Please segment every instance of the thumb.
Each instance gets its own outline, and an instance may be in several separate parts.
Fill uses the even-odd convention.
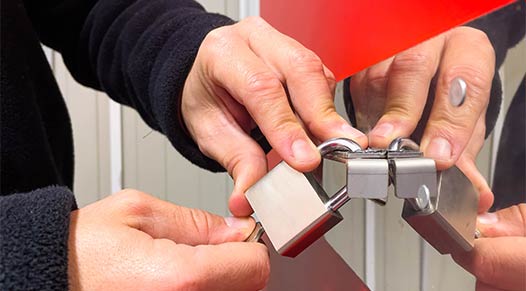
[[[245,196],[245,192],[262,177],[267,173],[267,158],[261,150],[261,156],[259,153],[260,149],[258,149],[258,155],[256,155],[252,152],[248,151],[238,151],[237,162],[232,166],[232,170],[229,169],[234,180],[234,188],[229,201],[229,208],[233,215],[238,216],[249,216],[253,211]]]
[[[493,213],[487,213],[479,215],[477,219],[477,225],[482,237],[518,236],[526,236],[526,203],[512,206]]]
[[[477,225],[482,237],[476,240],[473,251],[466,253],[460,253],[453,255],[454,260],[475,276],[479,280],[484,283],[507,290],[517,290],[517,286],[525,286],[526,270],[526,226],[526,204],[520,204],[496,212],[479,215]]]
[[[453,256],[454,260],[475,276],[479,281],[504,290],[524,290],[526,274],[526,238],[522,237],[499,237],[495,238],[481,238],[476,240],[474,250],[468,253],[460,253]]]

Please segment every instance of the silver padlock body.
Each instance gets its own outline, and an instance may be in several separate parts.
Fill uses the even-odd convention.
[[[311,175],[298,172],[282,161],[246,192],[246,196],[256,215],[263,226],[272,244],[278,253],[285,256],[294,257],[343,219],[339,212],[330,210],[324,205],[328,200],[328,196]]]
[[[388,161],[384,159],[349,159],[347,162],[347,195],[351,198],[363,198],[380,200],[386,202],[388,194],[389,172],[389,168]]]
[[[431,197],[430,209],[415,210],[413,205],[405,201],[402,216],[420,235],[438,251],[442,254],[447,254],[470,251],[473,247],[477,213],[479,199],[478,194],[469,180],[455,165],[446,171],[439,172],[437,195]]]

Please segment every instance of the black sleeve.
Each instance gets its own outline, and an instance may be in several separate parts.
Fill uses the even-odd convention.
[[[511,4],[466,24],[466,26],[473,27],[485,32],[494,48],[496,56],[496,69],[494,78],[492,82],[492,87],[486,117],[486,137],[490,134],[494,127],[498,116],[502,99],[502,84],[497,70],[502,64],[509,48],[513,47],[525,36],[526,18],[526,2],[519,0]],[[423,115],[420,122],[411,138],[418,141],[422,135],[434,100],[435,82],[430,85],[429,97]],[[351,122],[356,126],[356,122],[352,97],[349,88],[350,78],[347,78],[344,83],[344,98],[345,108]]]
[[[175,148],[195,164],[215,171],[224,170],[219,164],[203,155],[194,142],[186,133],[180,115],[180,97],[185,80],[190,70],[200,45],[206,34],[215,28],[234,23],[228,18],[218,14],[207,13],[202,6],[191,0],[56,0],[52,1],[26,0],[26,9],[43,43],[61,52],[68,68],[76,80],[85,85],[104,91],[113,99],[121,103],[135,108],[150,127],[166,135]]]
[[[484,31],[487,35],[495,50],[496,56],[496,69],[500,68],[506,56],[508,49],[513,47],[525,36],[526,22],[526,1],[517,1],[513,3],[489,14],[466,24],[468,26]]]
[[[0,197],[0,290],[66,290],[68,286],[67,268],[68,264],[67,249],[69,233],[69,213],[76,208],[74,196],[66,187],[51,186],[30,192],[13,194]]]
[[[494,127],[500,111],[502,100],[502,84],[498,70],[504,62],[508,49],[513,47],[525,36],[526,20],[526,1],[516,1],[516,2],[485,16],[479,18],[465,25],[481,30],[485,32],[494,48],[496,57],[495,70],[495,76],[492,85],[491,93],[486,115],[486,137],[490,134]]]

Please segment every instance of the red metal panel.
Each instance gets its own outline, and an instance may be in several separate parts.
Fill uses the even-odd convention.
[[[437,0],[433,1],[425,0],[261,0],[261,16],[282,32],[293,37],[318,54],[339,80],[451,28],[466,22],[514,1],[512,0]]]

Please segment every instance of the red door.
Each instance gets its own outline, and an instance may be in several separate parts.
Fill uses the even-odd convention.
[[[422,41],[438,34],[512,2],[512,0],[349,0],[261,0],[261,16],[282,32],[293,37],[318,54],[339,80],[404,50]]]

